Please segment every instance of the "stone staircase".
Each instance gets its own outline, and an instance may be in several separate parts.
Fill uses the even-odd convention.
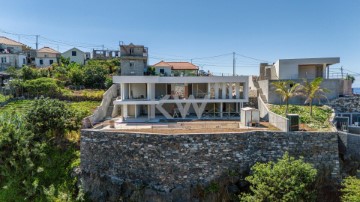
[[[112,98],[111,102],[108,108],[107,107],[106,118],[104,119],[109,120],[113,118],[112,115],[114,108],[113,101],[117,100],[115,99],[117,98]]]
[[[266,96],[264,95],[262,89],[261,89],[257,80],[258,79],[253,79],[253,83],[256,88],[257,88],[258,96],[262,97],[260,98],[265,102],[263,103],[268,103]]]

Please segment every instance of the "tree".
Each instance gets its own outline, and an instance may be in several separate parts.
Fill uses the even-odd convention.
[[[77,85],[75,86],[83,85],[84,83],[84,73],[80,66],[81,65],[75,64],[77,63],[73,63],[70,65],[70,69],[68,73],[68,76],[72,85]]]
[[[44,149],[46,142],[43,142],[43,134],[39,133],[34,133],[28,129],[25,121],[19,116],[7,114],[1,114],[0,118],[0,184],[1,188],[0,193],[0,201],[22,201],[29,200],[37,194],[41,188],[38,184],[38,176],[43,170],[40,164],[41,159],[45,156]]]
[[[343,182],[342,183],[343,189],[342,187],[341,191],[343,194],[341,198],[343,202],[356,202],[360,201],[360,179],[351,176],[346,178],[345,178]]]
[[[25,91],[29,93],[27,94],[32,97],[36,97],[40,96],[51,97],[58,96],[56,95],[60,94],[60,88],[57,83],[55,79],[42,77],[42,78],[35,79],[29,80],[26,81],[22,84]]]
[[[27,66],[23,66],[21,69],[21,71],[20,75],[23,80],[28,80],[35,79],[39,77],[38,71],[35,69],[31,67]]]
[[[107,70],[100,66],[94,66],[86,65],[84,69],[84,83],[86,87],[93,88],[104,88],[107,72]]]
[[[290,80],[288,81],[283,81],[273,82],[272,85],[276,88],[275,91],[278,94],[282,97],[282,99],[286,104],[286,112],[285,112],[287,115],[288,111],[289,99],[293,97],[298,95],[299,85],[301,84],[297,83],[294,82]]]
[[[349,75],[346,76],[346,80],[351,80],[352,83],[354,83],[355,79],[356,78],[352,75],[347,74]]]
[[[67,107],[65,103],[56,99],[52,99],[46,98],[41,97],[41,98],[35,100],[30,106],[28,112],[25,116],[25,119],[31,128],[35,132],[33,133],[45,134],[49,132],[54,135],[58,138],[62,138],[66,130],[73,130],[78,128],[79,120],[77,116],[71,111]]]
[[[312,188],[316,179],[317,171],[311,164],[304,162],[302,157],[296,160],[294,157],[290,157],[288,153],[285,153],[281,159],[279,159],[277,163],[271,161],[267,163],[256,163],[251,169],[252,173],[253,174],[245,178],[251,184],[250,189],[252,193],[248,193],[240,195],[240,200],[243,201],[313,201],[315,197],[315,194]]]
[[[303,104],[309,104],[310,106],[310,115],[312,118],[313,112],[312,106],[313,104],[313,100],[316,99],[320,102],[321,99],[323,98],[327,99],[325,93],[331,92],[330,91],[324,88],[321,88],[321,84],[324,78],[318,77],[312,81],[310,82],[305,79],[304,80],[304,81],[300,88],[300,93],[304,96],[306,97],[305,103]]]

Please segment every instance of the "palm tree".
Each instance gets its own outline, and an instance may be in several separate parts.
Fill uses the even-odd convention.
[[[304,83],[301,85],[300,90],[301,94],[306,97],[305,103],[303,104],[309,104],[310,106],[310,116],[312,117],[313,112],[312,107],[313,100],[316,99],[320,102],[321,98],[323,98],[327,99],[326,95],[324,94],[330,92],[329,90],[325,88],[321,88],[321,86],[320,86],[323,80],[323,78],[319,77],[310,82],[305,79],[304,78]]]
[[[286,115],[288,112],[288,108],[289,102],[288,102],[290,98],[298,95],[299,85],[301,84],[297,83],[294,82],[290,80],[288,81],[283,81],[273,82],[272,85],[276,88],[275,92],[281,96],[283,101],[286,103]]]

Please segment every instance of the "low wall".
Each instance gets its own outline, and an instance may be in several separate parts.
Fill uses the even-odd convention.
[[[279,115],[275,113],[270,111],[265,104],[260,96],[258,98],[258,108],[260,112],[260,116],[261,118],[266,120],[271,124],[276,127],[280,129],[281,131],[288,132],[289,128],[288,123],[289,125],[289,120],[286,118]]]
[[[89,193],[92,200],[99,201],[114,201],[120,198],[133,201],[185,201],[200,200],[194,191],[199,185],[207,185],[211,182],[217,180],[230,173],[240,174],[249,172],[250,167],[257,162],[265,162],[278,159],[287,151],[293,156],[303,156],[305,161],[314,165],[320,171],[325,168],[329,179],[340,180],[340,173],[338,151],[338,140],[337,133],[327,133],[293,132],[289,133],[279,132],[266,132],[262,131],[241,133],[215,134],[162,135],[154,134],[135,134],[112,131],[82,130],[81,141],[81,163],[82,181],[85,191]]]

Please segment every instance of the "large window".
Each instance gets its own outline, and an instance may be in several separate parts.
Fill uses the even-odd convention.
[[[6,63],[6,57],[1,57],[1,63]]]
[[[72,51],[72,56],[77,56],[77,52],[76,51]]]
[[[49,61],[50,65],[53,64],[53,60],[51,60]]]
[[[43,60],[41,58],[39,62],[41,66],[42,64],[43,66]]]

